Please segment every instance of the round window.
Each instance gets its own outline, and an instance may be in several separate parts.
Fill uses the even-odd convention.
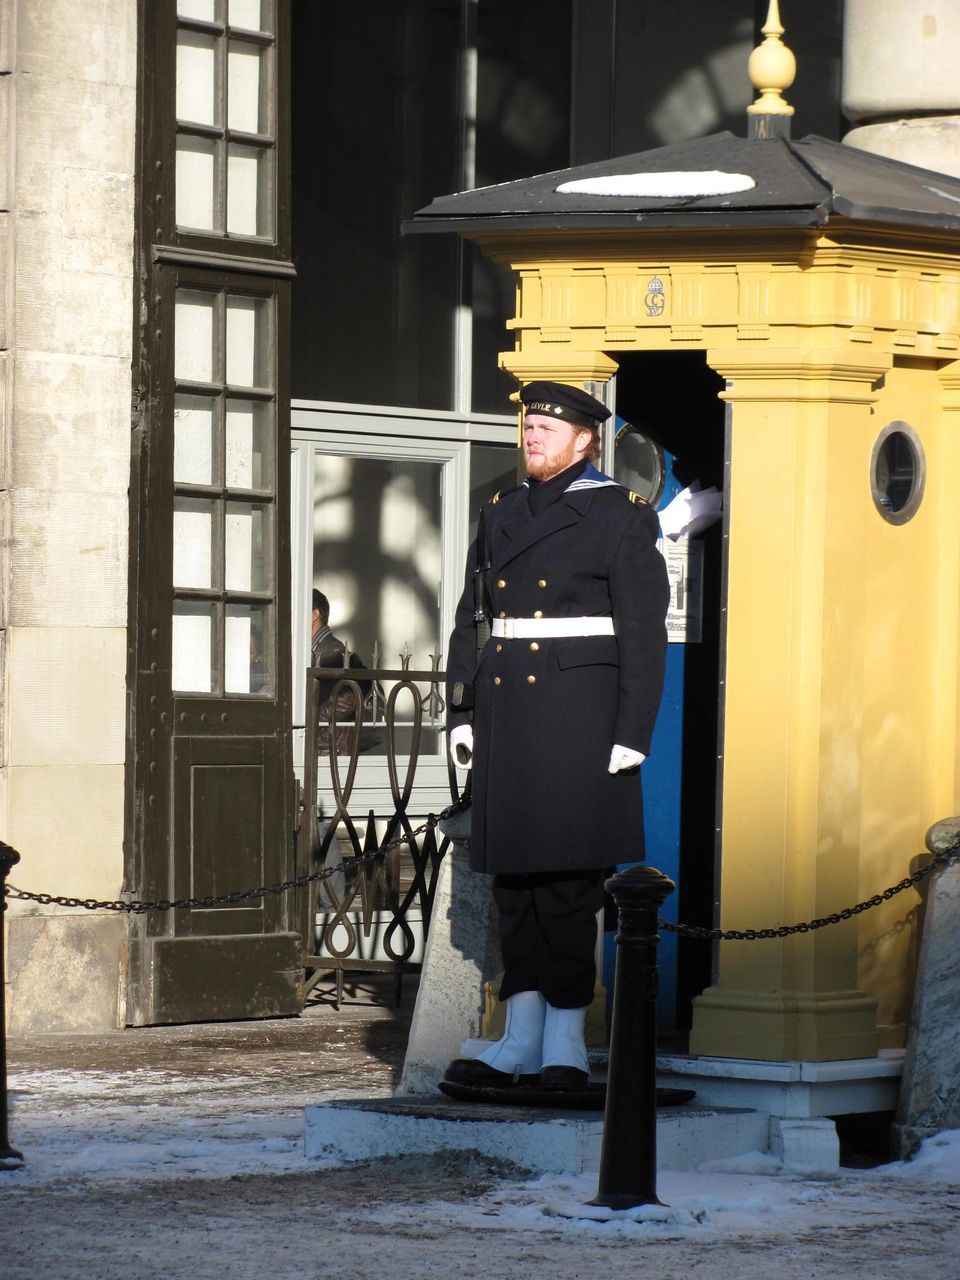
[[[893,421],[883,428],[874,446],[871,461],[871,489],[874,502],[881,515],[890,523],[903,524],[915,514],[922,500],[925,480],[925,460],[921,443],[915,431],[905,422]]]
[[[614,444],[614,479],[645,499],[651,506],[655,506],[663,490],[665,471],[664,457],[661,448],[638,428],[630,424],[624,424],[617,432]]]

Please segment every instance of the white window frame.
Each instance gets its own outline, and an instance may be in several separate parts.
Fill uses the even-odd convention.
[[[441,547],[440,628],[442,661],[462,586],[471,517],[469,498],[471,444],[517,447],[517,420],[515,416],[471,414],[316,401],[294,400],[291,407],[291,481],[292,643],[294,768],[302,780],[304,741],[305,672],[310,656],[309,608],[313,567],[313,458],[317,451],[345,456],[391,458],[433,462],[441,466]],[[424,755],[418,767],[416,792],[410,808],[413,813],[434,811],[449,802],[447,766],[442,750],[435,756]],[[389,803],[385,764],[382,757],[359,761],[351,808],[378,807]],[[397,655],[384,654],[380,659],[384,667],[400,666]],[[417,670],[426,667],[426,655],[415,654],[410,664]]]

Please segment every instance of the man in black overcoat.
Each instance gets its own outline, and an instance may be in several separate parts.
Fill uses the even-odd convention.
[[[651,507],[595,468],[600,426],[611,411],[579,388],[552,382],[532,382],[522,389],[525,481],[484,505],[482,529],[468,554],[466,581],[448,651],[448,743],[458,765],[474,768],[470,855],[472,869],[492,875],[505,971],[499,996],[507,1008],[505,1035],[476,1059],[455,1059],[446,1077],[462,1084],[501,1085],[520,1080],[550,1088],[581,1088],[589,1078],[583,1023],[595,989],[596,915],[603,902],[603,881],[614,864],[643,858],[643,817],[639,767],[649,750],[663,679],[668,588],[665,565],[656,545],[659,521]],[[493,631],[478,658],[474,592],[479,553],[485,560],[483,599]],[[455,706],[460,688],[473,689],[473,709]]]

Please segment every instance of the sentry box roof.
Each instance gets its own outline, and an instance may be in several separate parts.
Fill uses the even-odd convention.
[[[960,232],[960,179],[895,161],[811,135],[797,142],[788,137],[742,138],[726,131],[693,141],[437,198],[402,225],[406,233],[685,227],[721,228],[825,226],[833,217],[867,223]]]

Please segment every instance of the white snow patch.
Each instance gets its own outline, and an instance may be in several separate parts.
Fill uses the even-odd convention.
[[[942,198],[955,202],[960,203],[960,196],[947,192],[937,187],[930,186],[925,184],[925,189],[934,194]]]
[[[271,1175],[318,1171],[302,1152],[303,1110],[298,1104],[256,1105],[244,1090],[224,1091],[224,1080],[206,1080],[184,1089],[182,1080],[153,1078],[151,1098],[138,1097],[129,1077],[103,1072],[38,1072],[12,1079],[12,1140],[26,1154],[26,1167],[2,1174],[6,1194],[28,1196],[44,1187],[57,1195],[80,1198],[92,1187],[233,1178],[252,1173]],[[944,1196],[927,1192],[929,1184],[960,1184],[960,1132],[950,1131],[926,1140],[914,1160],[865,1171],[844,1169],[822,1181],[782,1168],[773,1157],[756,1154],[717,1161],[692,1173],[661,1172],[656,1183],[661,1204],[617,1211],[587,1204],[597,1194],[597,1173],[497,1182],[476,1198],[456,1203],[442,1198],[418,1207],[419,1219],[476,1237],[491,1225],[531,1233],[558,1233],[575,1240],[608,1237],[656,1241],[757,1236],[788,1239],[822,1228],[824,1223],[845,1223],[854,1209],[858,1220],[887,1221],[896,1197],[912,1205],[918,1196],[935,1217]],[[389,1192],[364,1206],[364,1220],[407,1231],[410,1221],[410,1204],[391,1202]]]
[[[756,187],[755,181],[750,175],[720,171],[669,171],[658,173],[617,174],[562,182],[556,189],[558,193],[592,195],[612,197],[658,198],[662,199],[700,197],[730,194],[746,191]]]
[[[918,1183],[933,1182],[960,1183],[960,1130],[947,1130],[924,1140],[915,1156],[909,1161],[892,1163],[877,1167],[872,1173],[874,1177],[899,1179]]]

